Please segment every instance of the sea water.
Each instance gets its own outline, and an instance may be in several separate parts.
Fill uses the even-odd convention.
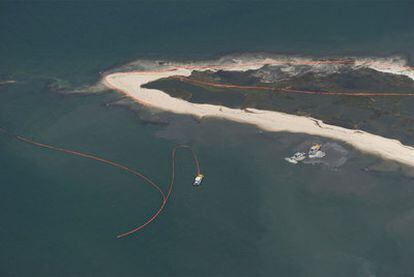
[[[121,240],[116,240],[116,235],[142,223],[156,210],[162,201],[156,191],[141,180],[124,172],[96,162],[36,148],[5,136],[0,136],[0,272],[2,276],[316,276],[410,276],[413,272],[414,181],[408,171],[398,168],[386,173],[380,159],[362,153],[345,144],[300,134],[262,132],[253,127],[214,119],[198,120],[189,117],[149,112],[136,105],[125,109],[116,105],[123,97],[115,92],[85,95],[59,94],[48,89],[50,83],[57,82],[68,88],[91,84],[99,78],[101,72],[139,58],[192,60],[205,59],[233,53],[256,52],[321,56],[362,55],[367,56],[414,55],[413,3],[407,2],[382,2],[362,1],[249,3],[195,2],[43,2],[1,2],[0,7],[0,78],[17,80],[16,85],[0,87],[0,126],[16,133],[47,143],[95,154],[127,165],[143,172],[167,188],[171,170],[170,151],[176,143],[192,144],[200,158],[202,170],[206,177],[201,187],[193,188],[194,166],[188,153],[179,153],[177,163],[177,181],[171,199],[162,215],[144,231]],[[287,164],[283,158],[314,142],[339,143],[347,161],[336,166],[320,164]]]

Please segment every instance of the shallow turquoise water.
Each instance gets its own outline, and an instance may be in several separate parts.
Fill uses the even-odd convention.
[[[200,59],[235,52],[269,51],[279,53],[326,55],[347,55],[351,54],[386,55],[392,53],[410,54],[414,44],[413,19],[410,15],[411,3],[327,2],[277,3],[240,3],[222,4],[218,2],[134,3],[59,2],[21,3],[0,3],[1,59],[0,72],[18,80],[18,84],[0,89],[0,125],[21,134],[49,143],[97,154],[140,170],[165,185],[170,175],[170,149],[177,143],[185,142],[194,145],[207,177],[203,186],[195,190],[191,185],[194,169],[188,153],[179,154],[177,183],[172,200],[160,218],[142,233],[124,240],[116,240],[115,235],[142,222],[159,204],[160,198],[148,185],[125,173],[94,162],[38,149],[6,137],[0,136],[0,272],[2,276],[309,276],[404,276],[414,273],[411,257],[414,253],[413,220],[414,180],[399,172],[366,172],[364,168],[379,161],[374,157],[364,155],[345,145],[350,152],[348,163],[336,170],[316,165],[291,166],[282,160],[298,145],[315,139],[305,135],[264,134],[253,128],[216,120],[206,120],[199,123],[189,118],[161,115],[170,122],[169,126],[149,124],[139,118],[143,113],[106,105],[121,97],[115,93],[64,96],[47,91],[46,84],[53,77],[74,85],[86,84],[98,78],[100,71],[137,58],[152,57]]]

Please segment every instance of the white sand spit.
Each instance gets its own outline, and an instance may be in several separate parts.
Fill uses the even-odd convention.
[[[412,147],[403,145],[400,141],[384,137],[359,130],[354,130],[326,124],[319,120],[313,118],[293,115],[272,111],[252,109],[240,110],[242,109],[234,109],[223,106],[206,104],[197,104],[172,97],[160,90],[143,88],[142,85],[163,78],[171,76],[189,76],[193,70],[208,70],[229,69],[222,65],[218,66],[202,67],[193,66],[189,67],[168,65],[159,70],[151,71],[142,71],[115,73],[109,74],[103,78],[103,82],[106,86],[119,91],[127,95],[141,104],[157,108],[166,111],[179,114],[186,114],[196,116],[201,118],[206,117],[220,118],[254,125],[263,130],[277,132],[303,133],[318,136],[326,137],[337,140],[343,141],[364,152],[379,156],[385,159],[391,160],[414,167],[414,148]],[[258,67],[257,63],[252,65],[241,64],[235,68],[233,65],[231,70],[245,70]]]

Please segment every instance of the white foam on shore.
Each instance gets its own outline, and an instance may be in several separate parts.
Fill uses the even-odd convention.
[[[396,75],[401,75],[406,76],[413,80],[414,80],[414,72],[413,67],[407,66],[407,61],[400,57],[391,57],[387,58],[359,58],[355,59],[355,67],[365,67],[373,69],[380,72],[388,73]]]
[[[263,130],[277,132],[305,133],[311,135],[326,137],[345,142],[364,152],[379,156],[383,158],[399,162],[414,167],[414,148],[401,144],[399,140],[387,138],[359,130],[354,130],[326,124],[319,120],[313,118],[293,115],[279,112],[254,109],[234,109],[223,106],[207,104],[196,104],[172,97],[160,90],[143,88],[143,85],[156,80],[173,76],[190,76],[193,70],[203,71],[208,70],[234,70],[241,71],[259,68],[265,64],[271,64],[275,61],[271,59],[262,59],[254,60],[250,58],[248,62],[236,61],[214,64],[207,63],[201,64],[164,64],[160,66],[151,67],[152,71],[119,72],[106,75],[103,79],[104,84],[127,95],[136,101],[144,105],[157,108],[161,110],[179,114],[193,115],[200,118],[207,117],[220,118],[253,125]],[[373,66],[368,61],[363,66]],[[274,63],[280,63],[277,59]]]
[[[284,71],[291,71],[291,77],[297,75],[296,67],[305,65],[309,67],[311,71],[320,74],[329,74],[338,72],[343,68],[357,69],[362,68],[369,68],[381,72],[397,75],[402,75],[414,80],[414,67],[407,66],[407,60],[400,56],[394,56],[385,58],[371,57],[331,57],[323,59],[318,59],[314,57],[264,54],[241,54],[239,55],[229,55],[213,60],[205,60],[188,62],[157,60],[139,59],[118,67],[102,72],[101,75],[106,76],[118,72],[143,71],[156,71],[174,68],[192,68],[195,70],[209,70],[216,71],[220,70],[233,71],[256,70],[261,68],[266,65],[275,66],[281,66]],[[101,85],[101,79],[98,83],[89,86],[76,89],[75,92],[80,92],[91,93],[103,91],[107,88]],[[333,61],[349,60],[349,63],[344,64],[332,62]]]

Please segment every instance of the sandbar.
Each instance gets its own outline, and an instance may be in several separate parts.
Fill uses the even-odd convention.
[[[263,130],[273,132],[305,133],[311,135],[325,137],[345,142],[363,152],[378,156],[384,159],[390,160],[414,167],[414,148],[403,144],[398,140],[384,137],[360,130],[349,129],[333,125],[326,124],[322,121],[314,118],[273,111],[254,109],[236,109],[218,105],[192,103],[181,99],[175,98],[160,90],[144,88],[143,85],[156,80],[173,76],[189,76],[193,70],[244,70],[260,68],[263,64],[254,63],[228,67],[221,65],[198,66],[172,65],[163,66],[158,69],[147,71],[117,72],[109,74],[103,77],[103,84],[112,89],[122,92],[140,104],[156,108],[163,111],[194,116],[201,118],[217,118],[229,120],[241,123],[254,125]]]

